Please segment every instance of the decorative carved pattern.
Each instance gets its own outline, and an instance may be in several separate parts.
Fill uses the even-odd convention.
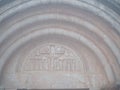
[[[102,72],[96,73],[92,72],[91,74],[86,66],[83,59],[79,56],[72,50],[69,48],[65,46],[53,43],[49,43],[49,44],[42,45],[34,49],[29,53],[28,54],[24,61],[22,65],[22,72],[20,76],[19,77],[20,80],[24,82],[23,83],[29,87],[39,87],[37,88],[44,86],[42,83],[44,80],[44,83],[48,83],[48,79],[47,82],[45,78],[49,78],[50,82],[48,85],[51,85],[48,87],[52,88],[59,87],[59,86],[64,87],[67,85],[65,85],[61,83],[66,82],[66,83],[71,86],[68,86],[67,87],[99,87],[105,86],[108,82],[106,79],[106,78]],[[23,72],[25,72],[24,74],[27,76],[22,76]],[[100,70],[98,69],[96,68],[96,70]],[[58,72],[60,72],[60,76],[59,74]],[[24,79],[26,81],[23,81]],[[54,82],[57,81],[59,82]],[[72,72],[74,73],[71,73]],[[42,78],[39,78],[40,77]]]
[[[49,44],[39,47],[36,48],[32,51],[30,53],[26,58],[26,59],[23,66],[23,71],[68,71],[72,72],[75,71],[73,72],[77,71],[82,72],[84,71],[83,64],[82,60],[80,60],[80,57],[79,57],[69,48],[62,45],[54,44]]]

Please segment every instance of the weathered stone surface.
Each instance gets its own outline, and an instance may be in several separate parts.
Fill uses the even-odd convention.
[[[69,88],[88,88],[91,90],[96,90],[105,89],[109,90],[114,88],[115,89],[119,89],[115,86],[120,84],[120,11],[120,6],[118,0],[83,0],[9,0],[1,0],[0,3],[0,83],[1,89],[13,90],[18,88],[33,89],[53,89],[60,88],[58,89]]]

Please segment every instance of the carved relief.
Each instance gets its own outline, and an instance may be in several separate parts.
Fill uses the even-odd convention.
[[[104,74],[97,68],[95,69],[98,70],[98,73],[90,72],[88,68],[88,66],[87,68],[83,59],[80,55],[78,56],[74,51],[67,47],[66,46],[53,43],[49,43],[49,44],[42,45],[35,48],[29,53],[28,54],[23,63],[21,69],[21,75],[19,73],[19,79],[23,81],[24,85],[25,85],[32,88],[36,87],[40,88],[39,87],[45,86],[41,83],[43,82],[51,88],[53,87],[53,88],[61,86],[62,87],[67,87],[62,84],[60,83],[63,82],[67,83],[72,87],[94,87],[103,86],[108,83]],[[45,79],[49,77],[49,81]],[[22,76],[23,72],[25,75],[26,76]],[[22,80],[24,79],[25,81]],[[59,82],[54,82],[57,81]],[[38,83],[35,83],[36,82]]]
[[[25,61],[22,68],[24,72],[25,71],[67,71],[74,72],[72,71],[76,72],[75,71],[83,72],[83,63],[81,59],[80,61],[80,57],[77,56],[71,49],[61,45],[55,44],[49,44],[39,47],[36,48],[32,51],[31,52],[25,59]]]

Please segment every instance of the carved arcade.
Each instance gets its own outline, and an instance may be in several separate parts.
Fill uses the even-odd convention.
[[[80,60],[80,57],[79,57],[70,49],[64,46],[63,46],[56,44],[49,44],[39,47],[36,48],[27,56],[23,66],[23,71],[67,71],[71,72],[75,71],[73,72],[77,71],[82,72],[83,66],[84,66],[82,60]]]
[[[87,69],[84,61],[82,57],[76,53],[70,48],[66,47],[66,46],[53,43],[48,43],[50,44],[45,44],[37,47],[30,51],[26,57],[25,58],[23,62],[21,67],[20,67],[21,72],[18,77],[20,80],[20,81],[24,83],[24,85],[34,87],[39,87],[42,81],[41,80],[42,77],[46,77],[46,73],[47,73],[48,77],[53,75],[55,80],[62,80],[58,78],[62,78],[55,74],[59,72],[61,72],[62,73],[64,77],[66,77],[66,73],[68,74],[69,72],[70,77],[74,76],[76,73],[78,79],[71,81],[73,82],[75,82],[71,84],[70,82],[70,87],[89,87],[103,86],[109,82],[106,80],[104,75],[99,73],[89,73]],[[77,84],[74,85],[74,83],[77,83]],[[21,75],[24,74],[23,76]],[[41,78],[38,77],[40,76]],[[50,84],[53,85],[55,84]],[[65,88],[64,84],[63,85]],[[54,86],[49,86],[52,87]],[[102,80],[102,84],[101,82]],[[58,82],[57,84],[59,84]]]

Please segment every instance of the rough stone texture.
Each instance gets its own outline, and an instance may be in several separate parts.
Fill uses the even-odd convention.
[[[18,88],[37,89],[47,89],[45,88],[53,89],[60,88],[58,89],[69,88],[88,88],[91,90],[103,90],[118,89],[120,82],[120,11],[120,5],[119,1],[115,0],[53,0],[4,0],[6,1],[1,0],[0,7],[0,85],[1,89],[5,88],[8,90],[14,90]]]

